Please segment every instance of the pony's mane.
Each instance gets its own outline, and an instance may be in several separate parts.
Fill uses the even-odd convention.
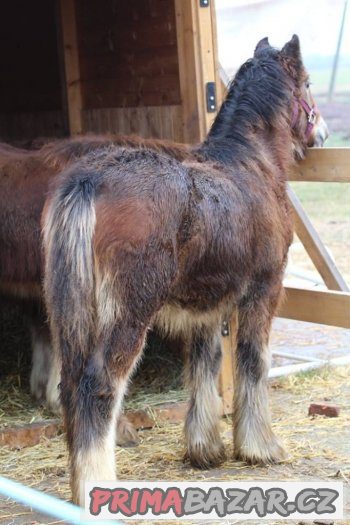
[[[252,155],[253,148],[250,142],[249,132],[265,127],[270,129],[285,122],[288,104],[292,92],[290,81],[280,62],[277,49],[269,48],[243,64],[238,71],[229,86],[227,95],[206,139],[199,149],[200,153],[207,157],[222,161],[232,161],[233,156],[237,157],[237,150]]]

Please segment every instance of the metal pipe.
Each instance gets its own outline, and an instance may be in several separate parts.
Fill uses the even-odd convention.
[[[339,35],[338,38],[336,51],[334,60],[333,65],[331,78],[328,95],[328,102],[331,102],[333,97],[335,82],[337,71],[339,59],[341,45],[342,41],[346,15],[348,0],[345,0],[342,17]]]
[[[333,366],[350,365],[350,355],[346,356],[339,357],[327,361],[303,363],[283,366],[279,367],[271,368],[269,372],[269,378],[275,378],[297,373],[314,369],[320,368],[325,365],[329,366]]]
[[[82,520],[83,509],[72,504],[31,488],[9,479],[0,476],[0,494],[12,499],[26,506],[33,508],[41,513],[58,519],[74,525],[124,525],[121,521],[113,521]]]
[[[315,276],[310,272],[305,271],[296,269],[294,268],[290,268],[287,266],[286,272],[286,276],[290,275],[294,277],[300,278],[307,281],[311,282],[316,285],[321,285],[325,287],[323,280]]]
[[[327,362],[327,361],[320,359],[308,356],[303,356],[281,351],[272,351],[272,355],[285,358],[292,359],[296,361],[315,362],[319,362],[323,364]]]

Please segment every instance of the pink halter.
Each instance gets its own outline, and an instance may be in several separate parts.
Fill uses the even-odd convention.
[[[299,104],[305,112],[307,116],[307,126],[305,134],[307,140],[311,134],[317,119],[318,113],[318,109],[316,103],[314,103],[313,107],[310,107],[308,103],[303,99],[299,99],[295,98],[293,109],[292,124],[291,124],[293,129],[295,127],[298,120],[299,110]]]

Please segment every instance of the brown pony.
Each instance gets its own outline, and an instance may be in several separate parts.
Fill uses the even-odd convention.
[[[130,375],[141,355],[148,327],[155,326],[185,338],[187,350],[187,374],[191,395],[185,427],[187,455],[192,465],[202,468],[217,466],[225,456],[219,432],[219,401],[216,388],[216,378],[220,365],[219,329],[221,320],[228,317],[236,305],[239,315],[237,345],[234,414],[234,449],[236,457],[249,462],[276,462],[284,458],[284,452],[271,427],[268,405],[267,379],[269,364],[268,343],[271,321],[280,299],[287,252],[292,239],[292,220],[286,192],[286,180],[295,161],[304,157],[307,147],[324,142],[327,131],[310,94],[307,75],[302,63],[298,37],[294,36],[280,51],[271,47],[266,38],[258,43],[253,57],[240,68],[229,89],[227,97],[206,139],[181,160],[175,153],[110,145],[93,152],[71,166],[57,181],[44,210],[45,292],[57,354],[62,363],[61,393],[71,464],[71,484],[74,501],[83,503],[83,481],[115,480],[114,447],[114,430]]]
[[[32,339],[33,361],[30,383],[31,392],[38,401],[45,402],[50,410],[59,412],[58,384],[60,380],[60,369],[52,363],[53,356],[48,325],[42,299],[42,260],[40,219],[49,185],[62,170],[68,167],[71,163],[93,151],[116,144],[124,147],[153,149],[183,159],[187,154],[187,147],[166,142],[143,140],[138,137],[130,137],[105,135],[78,137],[60,140],[45,144],[45,140],[36,140],[35,145],[38,149],[34,151],[16,148],[6,144],[0,144],[0,295],[8,301],[21,303],[24,315],[29,318]],[[136,440],[136,434],[125,418],[118,421],[118,444]]]

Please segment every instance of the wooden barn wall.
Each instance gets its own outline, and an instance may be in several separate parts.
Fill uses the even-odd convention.
[[[64,132],[64,120],[61,105],[61,93],[55,21],[55,1],[37,0],[30,2],[23,0],[13,0],[3,3],[0,19],[0,137],[4,140],[30,139],[39,136],[61,136]]]
[[[180,115],[181,111],[180,89],[174,0],[130,0],[126,1],[108,0],[101,2],[97,0],[76,0],[83,113],[83,126],[85,131],[106,132],[137,133],[146,137],[152,136],[181,140]]]
[[[163,106],[120,108],[112,108],[83,110],[84,131],[93,131],[99,133],[109,132],[113,133],[132,134],[136,134],[146,138],[152,137],[172,139],[179,142],[183,141],[183,134],[181,124],[182,109],[180,105],[175,106]]]

